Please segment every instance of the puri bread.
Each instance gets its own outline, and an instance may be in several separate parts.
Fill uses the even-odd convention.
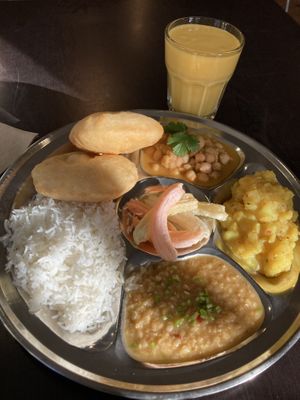
[[[46,159],[42,162],[34,167],[32,171],[32,176],[34,185],[37,192],[45,196],[60,200],[69,201],[92,202],[97,202],[116,199],[134,186],[138,178],[138,173],[135,164],[122,155],[92,155],[78,151],[54,156]]]
[[[163,128],[159,122],[151,118],[144,115],[132,112],[99,112],[90,115],[76,123],[70,132],[69,139],[77,148],[97,153],[108,153],[112,154],[131,153],[142,148],[150,146],[159,141],[163,134]]]

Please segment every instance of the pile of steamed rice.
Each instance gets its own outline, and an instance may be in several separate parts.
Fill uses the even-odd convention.
[[[122,284],[122,267],[125,257],[125,250],[120,235],[115,207],[113,202],[106,202],[95,204],[63,202],[37,195],[28,205],[22,208],[13,210],[5,225],[7,233],[2,239],[7,248],[7,270],[12,272],[14,284],[27,292],[30,311],[35,312],[47,308],[60,327],[69,332],[82,332],[93,331],[101,324],[112,324],[117,318],[114,302]]]

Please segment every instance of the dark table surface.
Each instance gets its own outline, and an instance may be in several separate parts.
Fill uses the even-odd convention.
[[[300,110],[300,27],[271,0],[190,0],[138,0],[118,1],[96,1],[0,2],[0,121],[44,135],[55,129],[95,111],[137,109],[166,109],[166,80],[163,35],[165,25],[174,18],[190,15],[212,16],[226,20],[239,27],[246,36],[246,44],[235,74],[228,87],[217,116],[216,120],[242,131],[268,147],[299,177],[300,173],[299,152]],[[49,397],[69,399],[99,399],[102,394],[73,382],[48,369],[25,351],[0,324],[0,388],[1,398],[15,399]],[[300,344],[299,342],[276,363],[256,378],[237,387],[209,397],[215,399],[300,399]]]

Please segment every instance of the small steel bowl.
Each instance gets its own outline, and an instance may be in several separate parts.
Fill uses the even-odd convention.
[[[172,178],[158,177],[150,177],[138,181],[136,185],[128,192],[122,196],[119,200],[117,204],[117,213],[119,218],[121,230],[123,235],[126,240],[126,244],[131,246],[136,249],[151,255],[158,257],[156,250],[150,242],[145,242],[138,245],[134,243],[132,235],[127,233],[124,224],[123,209],[127,202],[131,199],[139,198],[144,192],[145,188],[150,186],[157,185],[170,185],[176,183],[182,183],[185,191],[194,195],[195,198],[200,201],[209,202],[208,198],[203,190],[198,187],[188,183],[182,180]],[[181,249],[177,251],[179,257],[185,255],[192,253],[199,250],[203,245],[200,241],[194,245],[187,248]],[[130,252],[130,246],[128,250]]]

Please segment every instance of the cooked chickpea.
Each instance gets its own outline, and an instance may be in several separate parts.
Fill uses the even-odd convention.
[[[177,157],[176,164],[177,167],[180,167],[183,163],[183,161],[181,157]]]
[[[188,170],[185,174],[186,179],[190,180],[191,181],[195,181],[197,177],[197,176],[194,170]]]
[[[188,162],[186,165],[185,163],[182,167],[182,169],[187,171],[193,168],[192,167]]]
[[[208,162],[204,162],[200,164],[199,171],[208,174],[210,173],[212,169],[212,165]]]
[[[197,173],[198,172],[200,171],[201,163],[196,163],[195,167],[194,165],[194,169]]]
[[[214,162],[212,165],[213,172],[214,171],[220,171],[222,168],[222,164],[219,162]]]
[[[185,164],[189,162],[189,155],[187,154],[182,157],[183,164]]]
[[[172,158],[169,164],[169,167],[167,168],[174,170],[176,169],[176,160],[172,160]]]
[[[174,168],[176,169],[172,170],[172,174],[176,176],[180,176],[180,170],[178,168]]]
[[[168,169],[169,167],[170,169],[171,157],[168,155],[164,155],[161,159],[161,165],[166,168]]]
[[[210,153],[207,153],[205,156],[206,161],[209,163],[214,163],[216,158],[214,154]]]
[[[206,159],[205,154],[202,152],[200,152],[196,154],[195,157],[196,162],[204,162]]]
[[[154,163],[153,162],[152,167],[153,172],[158,172],[160,168],[160,165],[158,163]]]
[[[210,138],[206,138],[205,140],[205,144],[206,146],[210,146],[213,145],[212,140]]]
[[[219,157],[220,161],[223,165],[227,164],[230,160],[230,156],[227,153],[223,152],[221,152]]]
[[[217,147],[207,147],[205,150],[206,153],[215,155],[218,154],[219,151],[217,151],[219,150],[215,148]]]
[[[152,156],[153,160],[157,162],[162,158],[162,153],[160,149],[156,148]]]

